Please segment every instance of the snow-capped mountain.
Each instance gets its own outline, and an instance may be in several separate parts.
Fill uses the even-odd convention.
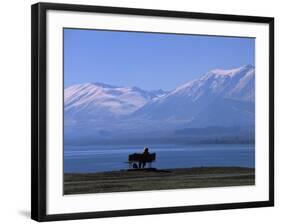
[[[234,69],[228,70],[215,69],[207,73],[200,78],[192,81],[180,86],[173,91],[170,95],[182,95],[190,97],[194,103],[195,102],[198,101],[207,96],[219,96],[225,98],[235,98],[239,100],[254,100],[254,85],[255,71],[254,67],[250,65],[247,65],[242,67]]]
[[[85,84],[80,84],[71,86],[65,89],[64,94],[64,109],[66,118],[70,119],[79,120],[92,119],[106,117],[113,117],[130,114],[145,105],[149,101],[162,95],[166,93],[162,90],[152,91],[145,91],[137,87],[118,87],[105,84],[101,83],[87,83]]]
[[[181,85],[174,90],[162,97],[151,101],[135,112],[135,116],[144,116],[148,119],[170,119],[183,121],[183,120],[187,122],[193,120],[195,116],[201,112],[210,113],[210,105],[218,101],[224,100],[245,101],[254,106],[255,88],[254,87],[255,79],[255,71],[254,67],[250,65],[247,65],[236,69],[228,70],[218,70],[218,69],[208,72],[199,78]],[[209,108],[209,111],[204,111],[205,108]],[[221,109],[223,110],[222,104]]]
[[[143,90],[137,87],[118,87],[100,83],[90,83],[71,86],[65,89],[64,102],[66,133],[73,133],[76,129],[80,134],[85,132],[87,136],[111,136],[117,133],[120,135],[133,134],[144,137],[144,133],[154,132],[158,134],[160,130],[166,130],[170,133],[176,130],[193,127],[197,127],[202,128],[210,126],[222,126],[226,127],[239,126],[253,126],[255,118],[255,68],[250,65],[246,65],[239,68],[228,70],[215,69],[204,74],[197,79],[190,81],[179,86],[170,92],[166,92],[162,90],[148,91]]]

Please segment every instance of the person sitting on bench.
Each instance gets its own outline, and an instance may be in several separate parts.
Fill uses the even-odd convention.
[[[146,147],[145,147],[143,152],[142,155],[142,159],[139,163],[139,168],[144,168],[146,165],[146,161],[148,160],[149,154],[149,149]]]

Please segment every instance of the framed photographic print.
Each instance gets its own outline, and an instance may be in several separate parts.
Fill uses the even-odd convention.
[[[38,221],[46,221],[153,214],[270,206],[274,204],[274,18],[143,9],[45,3],[39,3],[32,6],[32,218]]]

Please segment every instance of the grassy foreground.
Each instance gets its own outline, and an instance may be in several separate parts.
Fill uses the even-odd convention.
[[[155,190],[174,189],[195,188],[218,187],[230,186],[255,185],[255,170],[252,168],[230,167],[201,167],[199,168],[187,168],[177,169],[155,170],[126,170],[106,172],[96,173],[84,173],[78,174],[70,173],[64,174],[64,194],[73,194],[96,193],[117,192],[138,191]]]

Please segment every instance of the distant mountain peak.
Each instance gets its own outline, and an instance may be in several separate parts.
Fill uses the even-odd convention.
[[[93,83],[89,83],[87,84],[98,86],[104,88],[119,88],[116,86],[110,85],[105,83],[99,82],[95,82]]]
[[[250,69],[254,69],[255,67],[255,66],[251,64],[247,64],[243,66],[240,68]]]
[[[92,83],[90,82],[88,83],[72,85],[64,89],[64,108],[66,117],[72,117],[72,119],[83,119],[95,117],[102,117],[117,116],[129,114],[135,111],[153,99],[154,99],[166,93],[162,90],[148,91],[142,89],[138,87],[120,87],[98,82]]]
[[[224,76],[230,76],[230,77],[234,75],[239,71],[242,69],[240,68],[236,68],[234,69],[230,69],[226,70],[222,69],[215,69],[211,70],[208,74],[212,74]]]
[[[177,87],[171,94],[174,92],[184,91],[191,90],[195,91],[194,90],[199,88],[199,86],[201,90],[204,82],[208,85],[206,86],[212,86],[212,88],[221,86],[222,84],[226,83],[226,82],[222,80],[233,78],[237,76],[243,76],[249,71],[254,71],[254,66],[253,66],[249,64],[237,68],[229,69],[214,69],[208,72],[207,72],[200,77],[196,79],[187,82]],[[213,82],[213,85],[210,85],[210,82]],[[217,80],[221,80],[222,81],[217,81]]]
[[[227,76],[231,77],[237,74],[242,71],[247,70],[254,69],[254,66],[249,64],[248,64],[246,65],[245,65],[241,67],[230,69],[214,69],[207,73],[207,74],[211,74],[223,76]]]

